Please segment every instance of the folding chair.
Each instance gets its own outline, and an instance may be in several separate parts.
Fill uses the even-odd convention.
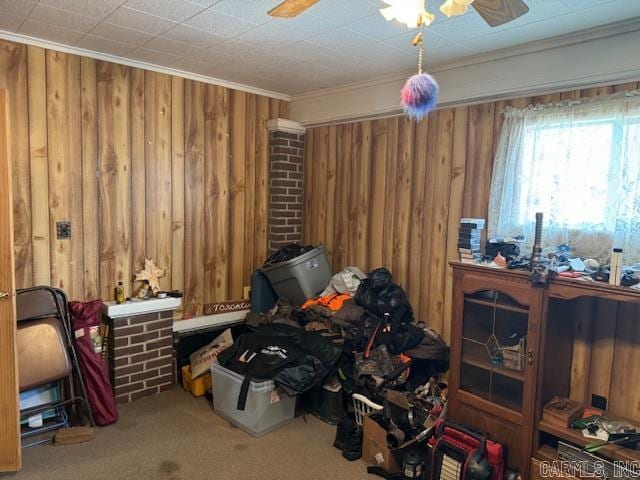
[[[20,421],[54,410],[55,416],[40,427],[22,429],[23,448],[51,440],[53,437],[31,443],[24,440],[65,427],[70,426],[70,416],[81,422],[83,413],[92,427],[95,423],[88,403],[85,388],[73,343],[73,333],[66,294],[61,290],[43,286],[17,290],[16,302],[17,322],[17,345],[19,389],[21,393],[25,391],[56,382],[60,387],[62,398],[20,411]]]

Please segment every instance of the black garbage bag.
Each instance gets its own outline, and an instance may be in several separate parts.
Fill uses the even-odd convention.
[[[394,324],[409,323],[413,321],[413,311],[405,291],[399,285],[392,283],[392,276],[388,269],[384,268],[379,268],[370,272],[368,278],[362,280],[354,298],[355,302],[376,316],[383,317],[388,313],[390,322]]]
[[[407,349],[404,353],[412,359],[413,366],[409,380],[409,384],[412,389],[424,384],[428,381],[431,376],[437,376],[442,373],[446,372],[449,368],[449,355],[450,351],[449,347],[439,334],[435,331],[429,328],[423,328],[424,335],[419,345],[411,349]]]
[[[312,245],[303,246],[298,244],[293,243],[282,247],[270,256],[268,258],[263,265],[263,269],[264,268],[270,267],[278,263],[290,260],[299,256],[314,249]]]

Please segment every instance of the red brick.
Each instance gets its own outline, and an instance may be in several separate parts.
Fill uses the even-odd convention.
[[[116,402],[119,403],[129,403],[131,400],[131,398],[129,394],[122,394],[124,395],[120,395],[116,396]]]
[[[145,364],[145,368],[149,369],[164,366],[171,362],[171,358],[167,356],[164,356],[164,357],[152,360],[147,361]]]
[[[147,351],[155,350],[164,347],[168,347],[173,345],[173,338],[171,337],[166,337],[158,340],[150,341],[152,342],[147,342],[146,347],[145,347]]]
[[[144,368],[144,364],[140,363],[137,364],[119,368],[116,368],[114,371],[115,375],[125,375],[142,371]]]
[[[166,383],[171,383],[172,381],[172,375],[166,375],[145,381],[147,387],[160,385]]]
[[[112,340],[113,346],[116,348],[127,346],[129,343],[129,337],[123,336],[125,337],[117,337]]]
[[[152,351],[146,351],[148,352],[138,354],[131,357],[131,363],[136,363],[156,358],[159,356],[159,350],[156,350]]]
[[[137,345],[133,345],[126,347],[119,348],[117,351],[117,355],[118,357],[123,356],[128,356],[133,354],[140,353],[144,351],[144,347],[141,343]],[[130,363],[136,363],[131,360],[130,359]]]
[[[152,370],[147,370],[137,374],[131,376],[131,381],[133,382],[137,382],[157,377],[161,374],[160,373],[158,369],[154,369]]]
[[[120,386],[116,385],[115,390],[115,395],[119,395],[132,392],[138,390],[139,390],[144,387],[143,383],[141,382],[137,382],[139,383],[134,383]]]
[[[146,332],[164,329],[168,327],[172,327],[173,323],[173,318],[165,319],[156,320],[152,322],[149,322],[144,325],[144,328]]]
[[[132,344],[145,343],[150,340],[154,340],[154,339],[158,338],[159,334],[158,331],[150,331],[152,332],[148,332],[138,335],[132,336],[131,335],[130,340]]]
[[[299,136],[297,134],[288,132],[278,131],[272,131],[270,137],[271,135],[271,139],[282,139],[299,140]]]
[[[173,355],[174,351],[172,346],[170,347],[166,347],[160,350],[159,355],[159,357],[168,356]]]
[[[131,394],[131,401],[134,401],[140,398],[151,395],[157,394],[159,391],[158,387],[155,387],[151,388],[146,388],[143,390],[138,391]]]
[[[159,318],[159,314],[158,312],[154,312],[152,313],[143,314],[132,316],[130,319],[130,324],[133,325],[138,325],[144,323],[153,321],[158,319]]]
[[[129,358],[125,356],[121,357],[118,357],[113,360],[113,364],[116,368],[121,366],[128,365],[129,363]]]
[[[175,370],[173,365],[167,365],[167,366],[160,368],[159,373],[160,375],[173,374]]]
[[[173,384],[175,383],[175,379],[171,382],[173,383],[164,384],[159,386],[159,391],[161,392],[166,391],[172,388]]]
[[[143,331],[143,326],[139,325],[135,326],[133,326],[118,328],[114,329],[113,334],[114,332],[114,338],[117,338],[123,336],[128,336],[134,334],[142,333]]]

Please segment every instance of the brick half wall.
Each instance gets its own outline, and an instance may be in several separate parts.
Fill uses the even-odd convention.
[[[268,237],[268,250],[270,254],[289,243],[302,243],[303,189],[303,182],[304,168],[303,163],[305,135],[303,127],[294,122],[277,119],[268,122],[270,144],[269,145],[270,156]]]
[[[109,372],[117,403],[125,403],[169,389],[175,381],[173,361],[173,310],[164,311],[118,318],[104,318],[110,329],[110,337],[108,345]]]

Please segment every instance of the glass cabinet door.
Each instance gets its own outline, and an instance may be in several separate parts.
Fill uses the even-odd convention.
[[[511,297],[501,292],[493,290],[485,290],[464,296],[461,369],[460,374],[460,388],[468,392],[513,410],[521,412],[524,387],[524,371],[527,365],[527,336],[529,316],[528,307],[520,304]]]

